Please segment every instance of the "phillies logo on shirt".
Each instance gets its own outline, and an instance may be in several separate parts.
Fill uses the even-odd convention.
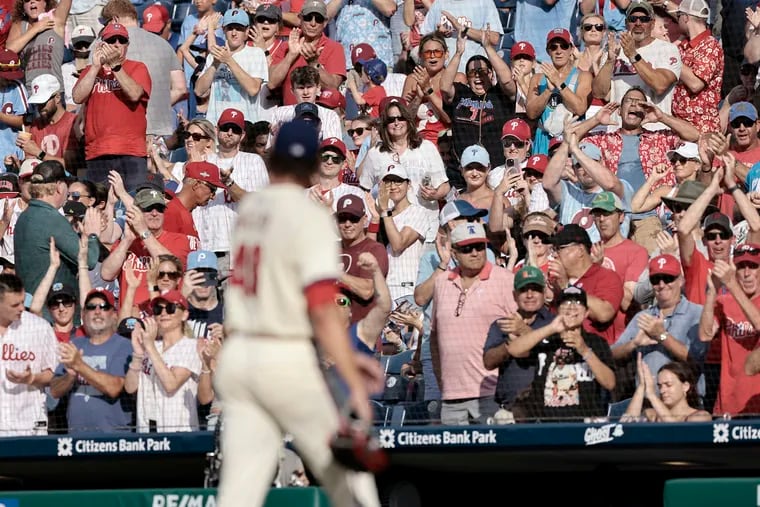
[[[16,348],[15,344],[11,343],[7,343],[2,345],[2,350],[1,359],[4,361],[25,361],[23,362],[33,361],[36,359],[36,355],[33,351],[21,350]]]
[[[6,114],[13,114],[14,110],[13,104],[11,103],[4,103],[2,107],[2,112]]]
[[[96,93],[112,93],[116,91],[121,90],[121,85],[117,79],[109,79],[97,77],[93,90]]]

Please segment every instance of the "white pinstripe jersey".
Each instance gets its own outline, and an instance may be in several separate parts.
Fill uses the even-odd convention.
[[[317,105],[319,117],[321,121],[320,134],[320,139],[327,139],[333,137],[343,139],[342,131],[343,133],[340,117],[333,110]],[[276,132],[279,126],[294,119],[295,115],[295,105],[288,105],[275,108],[272,113],[272,132]],[[273,136],[270,136],[271,143]]]
[[[25,311],[19,320],[11,324],[4,335],[0,338],[1,347],[0,364],[0,437],[19,435],[47,435],[46,395],[44,391],[36,387],[13,383],[6,378],[6,370],[22,372],[30,365],[32,373],[37,374],[49,369],[54,371],[58,363],[56,348],[57,342],[51,325],[45,320],[31,313]]]
[[[391,295],[394,300],[406,295],[414,294],[414,284],[417,279],[419,264],[423,251],[423,244],[425,233],[428,227],[428,218],[425,210],[420,205],[410,204],[408,208],[397,214],[393,214],[392,219],[400,233],[406,227],[410,227],[418,233],[422,239],[416,241],[399,255],[393,254],[391,247],[387,246],[389,267],[388,271],[387,282]]]

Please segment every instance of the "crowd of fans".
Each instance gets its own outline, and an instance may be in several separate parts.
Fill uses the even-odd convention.
[[[760,146],[756,88],[760,45],[760,11],[742,11],[743,38],[722,29],[738,15],[704,0],[516,2],[514,8],[489,0],[311,0],[234,2],[218,13],[212,0],[197,0],[176,34],[168,8],[159,2],[138,11],[129,0],[13,0],[0,6],[0,147],[6,171],[0,175],[0,331],[1,341],[0,431],[4,436],[89,431],[191,431],[213,427],[223,405],[212,387],[217,355],[224,342],[224,291],[228,284],[255,284],[254,274],[235,267],[237,259],[254,264],[256,252],[229,251],[239,202],[268,184],[267,157],[281,124],[300,117],[320,132],[319,176],[305,192],[334,215],[343,269],[335,304],[343,310],[357,354],[402,358],[399,373],[408,389],[394,401],[424,403],[426,419],[453,425],[499,421],[586,420],[618,415],[629,421],[708,421],[713,415],[748,416],[760,413],[760,213]]]

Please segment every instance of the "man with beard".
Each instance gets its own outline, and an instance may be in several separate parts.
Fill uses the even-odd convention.
[[[55,398],[60,398],[71,391],[67,418],[69,433],[93,431],[129,431],[128,426],[132,418],[122,398],[124,381],[132,351],[131,342],[116,334],[118,318],[113,294],[105,290],[94,289],[86,296],[83,315],[84,327],[88,336],[74,339],[69,343],[59,343],[58,350],[61,360],[51,384],[51,395]]]
[[[32,95],[28,98],[28,103],[36,105],[38,114],[31,125],[31,138],[23,136],[18,137],[16,143],[24,152],[27,157],[41,160],[56,160],[60,162],[71,172],[81,166],[80,144],[75,132],[75,123],[78,115],[66,110],[63,105],[61,88],[57,78],[50,74],[42,74],[34,79],[31,84]]]

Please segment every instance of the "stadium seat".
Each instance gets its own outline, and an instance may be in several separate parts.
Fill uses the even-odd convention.
[[[187,153],[185,148],[181,147],[171,151],[169,155],[169,162],[175,163],[179,162],[183,162],[187,161]]]
[[[185,18],[190,12],[194,2],[182,0],[174,3],[171,7],[170,11],[171,15],[172,31],[176,32],[180,32],[182,24]]]
[[[608,416],[611,421],[617,420],[621,418],[625,413],[632,399],[630,398],[616,402],[608,403]]]

